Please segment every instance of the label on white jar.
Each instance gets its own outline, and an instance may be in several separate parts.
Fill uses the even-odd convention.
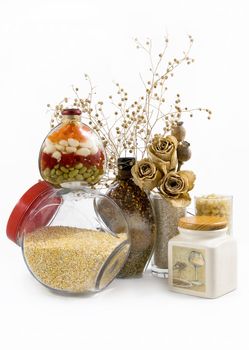
[[[177,246],[173,246],[172,259],[173,257],[173,286],[178,288],[182,288],[199,292],[206,292],[206,277],[205,250],[201,249],[189,248]]]

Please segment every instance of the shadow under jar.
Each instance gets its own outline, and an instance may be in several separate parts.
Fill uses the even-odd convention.
[[[118,158],[118,174],[116,179],[110,187],[106,195],[114,200],[122,210],[127,221],[129,228],[131,243],[131,249],[127,261],[117,277],[120,278],[138,278],[142,276],[148,264],[153,252],[156,234],[156,228],[153,213],[153,209],[147,194],[143,191],[134,183],[131,172],[131,168],[135,163],[135,158],[125,158]]]
[[[42,180],[36,184],[25,193],[11,213],[7,227],[7,236],[21,247],[24,259],[27,266],[32,275],[43,285],[54,291],[77,294],[98,292],[111,283],[123,266],[129,254],[130,244],[128,229],[128,225],[121,210],[113,200],[88,188],[68,189],[56,189]]]

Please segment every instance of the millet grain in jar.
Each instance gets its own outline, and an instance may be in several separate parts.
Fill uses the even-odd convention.
[[[124,243],[127,241],[127,235],[122,233],[117,236],[115,236],[103,231],[92,230],[62,226],[50,226],[40,228],[26,235],[23,242],[23,251],[24,257],[31,271],[40,282],[52,289],[59,291],[65,291],[75,293],[82,293],[95,290],[98,277],[104,264],[106,264],[114,251],[118,251],[118,257],[115,262],[115,253],[111,269],[104,272],[104,285],[103,280],[99,283],[101,289],[111,282],[113,276],[115,276],[115,271],[123,266],[129,251],[129,246]]]

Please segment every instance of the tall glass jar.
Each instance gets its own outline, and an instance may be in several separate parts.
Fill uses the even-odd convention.
[[[142,277],[143,273],[148,265],[151,256],[153,252],[156,234],[156,228],[153,213],[153,209],[147,194],[138,187],[134,182],[132,178],[131,169],[135,162],[135,158],[118,158],[118,175],[106,194],[115,201],[119,206],[121,208],[128,223],[131,242],[131,249],[127,260],[123,268],[118,275],[119,278],[131,278]]]
[[[89,127],[81,122],[81,110],[73,108],[71,109],[63,109],[62,114],[63,118],[61,123],[50,132],[46,137],[41,147],[39,159],[39,167],[42,178],[46,181],[54,186],[59,187],[66,183],[72,183],[79,182],[83,185],[92,185],[98,182],[104,173],[106,165],[106,158],[103,145],[98,135]]]
[[[168,278],[168,241],[179,233],[178,228],[178,222],[180,218],[186,215],[186,208],[178,208],[174,207],[168,202],[164,199],[158,194],[154,194],[152,197],[152,201],[155,215],[157,231],[157,236],[155,245],[155,249],[153,257],[152,266],[152,271],[153,275],[163,278]]]

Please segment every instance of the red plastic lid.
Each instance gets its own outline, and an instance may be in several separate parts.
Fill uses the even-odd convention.
[[[58,209],[58,205],[61,203],[62,199],[56,196],[51,196],[55,190],[53,187],[44,181],[40,181],[32,186],[20,199],[14,208],[10,216],[8,221],[6,230],[8,238],[17,243],[20,231],[24,228],[26,232],[30,232],[42,226],[46,226],[50,221]],[[31,212],[35,208],[37,209],[36,214],[32,218],[32,220],[26,220]],[[43,205],[39,207],[43,211],[38,211],[40,202]],[[46,205],[47,204],[53,204],[51,205]]]
[[[76,108],[66,108],[68,109],[63,109],[61,114],[64,115],[81,115],[81,110]]]

